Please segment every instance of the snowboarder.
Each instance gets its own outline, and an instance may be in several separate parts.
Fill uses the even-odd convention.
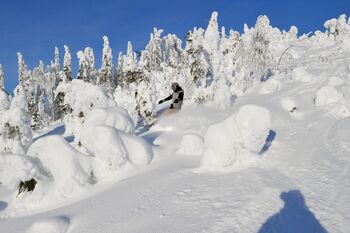
[[[172,102],[169,109],[168,109],[161,115],[168,115],[172,113],[176,112],[180,110],[182,105],[184,96],[184,92],[183,90],[177,82],[173,82],[175,83],[172,83],[171,88],[173,92],[173,93],[164,99],[160,100],[159,103],[160,104],[161,104],[166,101],[172,100]]]

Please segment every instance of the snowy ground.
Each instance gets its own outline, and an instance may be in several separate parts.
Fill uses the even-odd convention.
[[[13,194],[1,186],[0,191],[0,232],[13,233],[23,232],[34,233],[62,233],[66,232],[95,233],[120,232],[126,233],[167,232],[182,233],[191,232],[237,232],[241,233],[264,232],[332,232],[347,233],[350,228],[350,136],[350,93],[350,53],[339,53],[321,61],[318,56],[306,56],[302,57],[281,73],[257,87],[249,94],[237,99],[232,109],[224,111],[208,108],[195,108],[187,107],[179,113],[163,119],[149,130],[139,129],[138,134],[154,145],[154,157],[150,165],[137,171],[123,171],[118,176],[92,186],[81,196],[48,207],[31,209],[19,209],[12,205]],[[272,120],[269,135],[264,146],[255,159],[243,162],[239,161],[229,168],[223,169],[211,169],[202,166],[203,156],[191,154],[181,146],[182,137],[188,134],[204,136],[208,126],[225,119],[246,104],[254,104],[268,109]],[[47,130],[48,134],[63,134],[62,126],[57,125]],[[312,51],[314,55],[320,51]]]

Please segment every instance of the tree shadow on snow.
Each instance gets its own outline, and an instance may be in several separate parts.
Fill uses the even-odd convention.
[[[65,131],[65,129],[64,125],[59,125],[61,126],[58,126],[46,133],[42,135],[35,138],[34,141],[35,141],[41,138],[52,135],[63,135]]]
[[[8,206],[8,203],[6,202],[0,201],[0,211],[1,211],[5,210]]]
[[[282,192],[280,197],[284,202],[284,207],[277,213],[269,218],[261,227],[258,233],[322,233],[328,233],[325,229],[316,218],[312,212],[308,208],[305,203],[304,197],[299,190],[292,190],[288,192]]]
[[[267,151],[268,151],[269,148],[274,140],[276,136],[276,132],[274,130],[270,130],[265,142],[263,147],[259,153],[259,155],[261,155],[265,153]]]

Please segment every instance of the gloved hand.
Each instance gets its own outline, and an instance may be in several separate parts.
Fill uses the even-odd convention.
[[[161,104],[165,101],[163,100],[161,100],[157,103]]]

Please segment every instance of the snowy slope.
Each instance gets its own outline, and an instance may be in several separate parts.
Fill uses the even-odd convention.
[[[39,233],[68,232],[95,233],[118,232],[128,233],[145,232],[238,232],[242,233],[261,232],[337,232],[342,233],[349,232],[350,226],[350,159],[349,155],[350,149],[350,52],[333,53],[333,48],[321,50],[310,50],[289,66],[283,67],[282,71],[271,78],[255,87],[247,95],[237,98],[232,108],[223,111],[212,108],[195,108],[188,106],[177,114],[162,119],[149,130],[140,129],[137,133],[153,145],[154,156],[149,166],[135,170],[127,167],[117,174],[93,186],[86,187],[81,194],[42,207],[38,206],[22,209],[17,205],[13,205],[13,193],[1,186],[0,191],[0,232],[14,233],[20,232]],[[205,150],[207,128],[237,113],[240,107],[250,104],[262,107],[271,114],[271,123],[267,140],[261,151],[252,159],[241,158],[228,167],[203,167],[203,153],[192,153],[198,150]],[[189,138],[194,142],[189,145],[182,141],[185,135],[198,135]],[[49,134],[62,133],[59,127]],[[320,60],[320,56],[328,58]]]

